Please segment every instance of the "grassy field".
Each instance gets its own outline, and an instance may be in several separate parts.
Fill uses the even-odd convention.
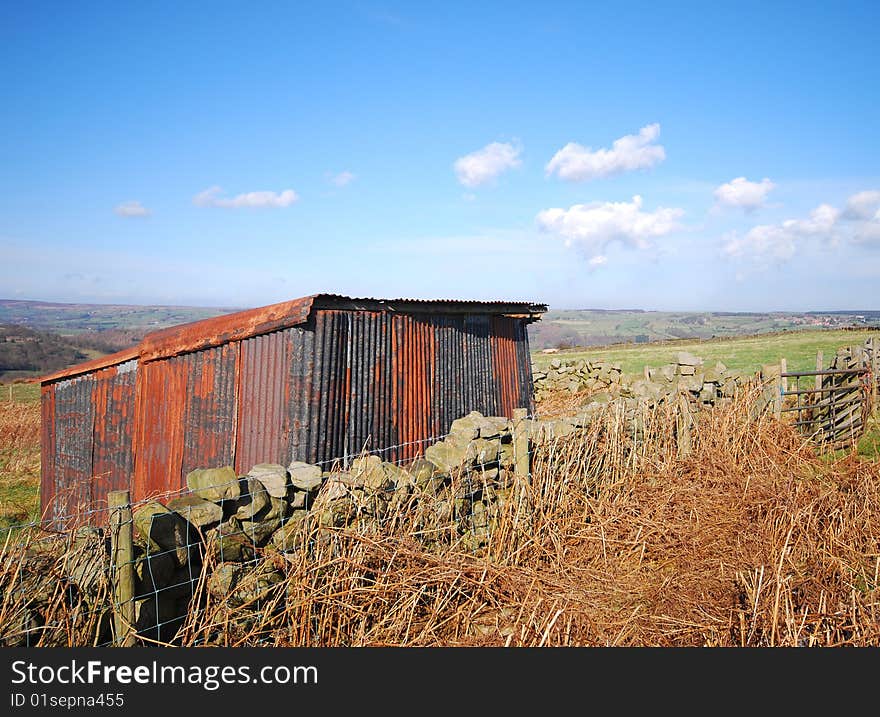
[[[758,371],[763,364],[777,364],[781,358],[786,358],[789,372],[815,369],[817,351],[822,349],[826,366],[838,348],[853,344],[862,344],[868,336],[876,336],[880,342],[880,331],[870,331],[825,330],[788,332],[766,335],[696,341],[679,341],[648,344],[629,344],[598,348],[585,348],[561,350],[555,354],[544,354],[537,350],[532,353],[533,364],[540,370],[547,367],[555,357],[563,361],[584,359],[592,361],[602,360],[620,364],[624,373],[631,376],[641,375],[645,366],[655,367],[675,361],[678,352],[686,351],[704,359],[708,363],[723,362],[729,369],[746,372]]]
[[[34,520],[39,514],[40,449],[40,419],[39,386],[32,384],[11,384],[0,387],[0,528]]]
[[[85,331],[98,331],[108,329],[145,328],[152,330],[203,319],[234,311],[237,309],[214,307],[161,306],[93,304],[71,304],[0,299],[0,323],[18,324],[38,329],[70,335]]]
[[[562,310],[550,309],[539,322],[529,325],[530,343],[535,349],[580,346],[598,346],[619,343],[633,343],[680,339],[701,340],[789,331],[825,329],[839,329],[857,326],[872,326],[880,329],[880,311],[861,311],[826,313],[773,312],[769,313],[691,312],[642,311],[630,310]]]

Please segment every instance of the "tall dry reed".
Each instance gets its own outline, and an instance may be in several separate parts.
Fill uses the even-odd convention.
[[[409,646],[469,645],[504,646],[659,646],[880,645],[878,576],[880,572],[880,466],[852,455],[835,462],[822,461],[803,438],[770,417],[748,418],[754,395],[742,394],[732,405],[703,412],[693,428],[691,454],[682,457],[676,446],[676,416],[666,408],[645,413],[635,427],[612,408],[584,429],[536,446],[530,479],[515,481],[500,492],[485,518],[490,536],[487,546],[473,547],[443,512],[443,496],[455,495],[458,480],[480,480],[479,475],[458,476],[444,492],[414,493],[378,522],[333,529],[318,526],[303,530],[292,553],[264,552],[259,569],[241,575],[235,600],[218,597],[206,577],[215,566],[209,565],[198,584],[190,612],[171,642],[184,645]],[[22,563],[9,551],[0,580],[5,602],[0,615],[0,631],[9,632],[10,586],[21,580]],[[95,624],[70,633],[69,644],[90,644]],[[60,605],[54,619],[72,625],[68,607]]]

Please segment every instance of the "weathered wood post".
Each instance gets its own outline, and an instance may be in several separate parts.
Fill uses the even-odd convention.
[[[690,402],[685,394],[681,393],[678,398],[677,425],[677,453],[679,458],[685,457],[690,455],[692,450],[691,419]]]
[[[777,420],[781,419],[782,397],[782,386],[781,371],[781,365],[779,373],[776,376],[774,386],[774,416]]]
[[[134,644],[134,626],[135,619],[134,584],[133,523],[129,491],[113,491],[108,494],[108,505],[110,509],[111,551],[111,569],[113,597],[115,645],[129,647]]]
[[[784,374],[787,373],[787,360],[784,358],[780,358],[780,374]],[[781,385],[783,391],[788,391],[788,377],[784,376],[781,376]]]
[[[880,350],[876,336],[871,337],[871,364],[872,382],[871,391],[872,411],[878,412],[878,384],[880,384],[880,375],[878,375],[878,367],[880,367],[880,360],[878,360],[878,350]]]
[[[529,449],[529,438],[526,421],[528,416],[528,410],[524,408],[519,408],[513,410],[514,452],[514,472],[516,477],[524,480],[528,479],[530,470]]]
[[[821,349],[817,351],[816,358],[816,372],[824,370],[824,361],[823,352]],[[815,389],[818,391],[822,389],[823,385],[823,376],[819,375],[815,375]],[[818,401],[821,399],[821,395],[817,395],[816,400]]]

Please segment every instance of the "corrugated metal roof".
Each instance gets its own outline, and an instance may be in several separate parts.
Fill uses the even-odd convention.
[[[512,314],[537,314],[546,313],[548,306],[544,304],[531,302],[495,300],[491,301],[471,300],[401,298],[386,299],[367,297],[354,298],[335,294],[319,294],[311,297],[319,308],[378,310],[396,311],[410,313],[414,312],[425,313],[469,313],[474,312],[505,315]]]
[[[43,376],[34,380],[43,384],[60,380],[121,364],[133,359],[136,359],[139,355],[139,347],[135,346],[112,354],[95,359],[61,370]]]
[[[171,327],[147,334],[138,346],[104,357],[46,375],[39,380],[43,384],[86,373],[122,363],[133,358],[145,362],[221,345],[231,341],[237,341],[305,323],[314,308],[341,310],[380,311],[395,313],[475,313],[514,316],[526,319],[526,323],[540,319],[540,314],[547,312],[547,305],[528,302],[456,300],[444,299],[429,300],[406,298],[384,299],[366,297],[356,298],[333,294],[318,294]]]

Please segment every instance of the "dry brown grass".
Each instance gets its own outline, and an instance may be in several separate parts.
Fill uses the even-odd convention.
[[[674,416],[659,410],[645,416],[645,432],[635,437],[613,411],[587,429],[537,448],[531,481],[518,481],[494,517],[489,547],[475,552],[466,546],[451,525],[427,532],[434,505],[429,495],[416,496],[388,519],[384,529],[317,529],[303,535],[301,550],[287,555],[266,552],[262,569],[284,572],[286,579],[277,585],[255,584],[250,602],[230,604],[211,595],[200,582],[191,612],[173,643],[187,645],[378,646],[587,646],[717,646],[880,645],[880,547],[880,464],[858,460],[854,453],[834,462],[821,461],[803,438],[767,417],[748,421],[745,395],[736,404],[700,415],[690,456],[678,458],[674,437]],[[20,579],[12,560],[0,580],[6,592]],[[95,629],[91,627],[71,636],[71,644],[89,644]]]
[[[40,472],[40,402],[29,402],[2,400],[0,404],[0,526],[32,519],[38,513]]]
[[[208,620],[192,619],[183,642],[243,645],[261,639],[277,645],[523,645],[880,645],[880,627],[877,622],[880,519],[879,467],[849,458],[828,466],[799,436],[769,419],[748,423],[743,404],[705,414],[697,429],[693,454],[682,461],[676,457],[672,415],[652,413],[641,442],[625,434],[620,417],[610,414],[590,430],[550,443],[537,453],[532,484],[519,484],[498,521],[488,551],[476,556],[454,543],[427,551],[418,538],[418,520],[402,520],[393,534],[365,535],[343,531],[324,537],[322,548],[287,565],[287,589],[274,592],[277,610],[261,606],[265,618],[243,626],[240,610],[208,599]]]

